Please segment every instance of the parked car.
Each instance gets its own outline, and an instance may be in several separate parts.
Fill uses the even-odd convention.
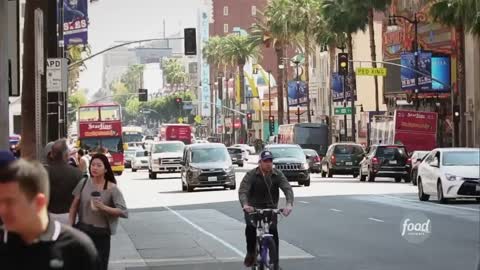
[[[409,159],[410,169],[409,168],[410,172],[409,171],[411,181],[413,185],[417,185],[417,179],[418,167],[419,165],[428,154],[431,151],[414,151]]]
[[[321,158],[317,152],[315,150],[311,149],[303,149],[304,152],[307,158],[307,160],[309,164],[309,169],[311,173],[320,173],[321,171]]]
[[[390,177],[395,179],[395,182],[401,182],[402,178],[403,178],[405,182],[410,182],[410,180],[407,163],[408,157],[406,149],[403,145],[374,145],[370,147],[370,152],[365,157],[360,166],[360,181],[365,181],[367,178],[369,182],[374,182],[376,177]]]
[[[130,148],[130,146],[128,149],[124,151],[124,164],[125,168],[131,168],[131,163],[132,159],[135,155],[137,151],[143,150],[142,148],[134,147]]]
[[[322,177],[331,177],[334,175],[351,175],[355,178],[358,176],[360,168],[360,163],[363,159],[365,155],[362,145],[354,143],[334,143],[329,147],[325,156],[322,160],[321,165],[321,169]]]
[[[225,145],[218,143],[210,143],[206,144],[192,144],[185,147],[183,154],[181,175],[182,191],[192,192],[196,187],[215,187],[219,186],[233,190],[236,189],[236,184],[235,173],[229,153]]]
[[[417,178],[418,190],[418,196],[421,201],[428,201],[431,195],[435,195],[440,203],[448,203],[450,199],[467,198],[476,198],[477,201],[480,201],[480,148],[439,148],[431,151],[418,167],[418,174]]]
[[[131,163],[132,172],[136,172],[137,170],[144,169],[148,169],[149,167],[149,159],[148,152],[144,150],[137,150],[132,158]]]
[[[310,186],[310,178],[309,165],[306,159],[306,157],[303,151],[299,145],[291,144],[273,144],[271,145],[267,145],[264,150],[267,150],[271,152],[273,156],[273,164],[275,168],[281,171],[285,175],[289,182],[297,182],[299,185]]]
[[[236,144],[231,146],[232,147],[239,147],[245,150],[251,155],[255,154],[255,150],[254,146],[252,146],[245,144]]]
[[[243,167],[244,165],[244,161],[246,161],[247,160],[246,155],[246,151],[241,148],[237,147],[228,147],[227,149],[231,158],[233,164],[237,164],[239,167]]]
[[[183,152],[185,145],[182,141],[161,141],[157,142],[153,142],[150,146],[150,150],[149,173],[149,179],[156,179],[158,173],[169,173],[180,172],[182,168],[181,164]]]

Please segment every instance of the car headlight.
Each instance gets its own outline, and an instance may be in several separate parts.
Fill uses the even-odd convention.
[[[190,167],[190,171],[194,174],[199,174],[201,171],[201,169],[193,167]]]
[[[158,165],[159,164],[159,160],[158,159],[154,159],[153,162],[153,163]]]
[[[445,174],[447,180],[452,181],[459,181],[463,180],[463,178],[459,176],[457,176],[450,174],[446,173],[448,174]]]
[[[233,172],[233,166],[229,166],[231,167],[224,168],[225,173],[229,174]]]
[[[303,169],[309,169],[309,164],[307,163],[303,163],[302,166]]]

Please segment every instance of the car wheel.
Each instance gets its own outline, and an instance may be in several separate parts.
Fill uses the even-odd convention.
[[[303,183],[305,187],[311,186],[310,185],[310,179],[304,182]]]
[[[194,191],[194,187],[192,187],[188,185],[187,186],[187,192],[193,192]]]
[[[402,178],[400,177],[396,177],[394,178],[396,183],[397,183],[401,182]]]
[[[430,195],[424,193],[423,189],[423,185],[420,178],[419,177],[417,182],[418,186],[418,196],[420,201],[428,201],[430,197]]]
[[[476,198],[476,201],[479,202],[480,202],[480,198]]]
[[[445,204],[448,203],[448,200],[444,197],[442,184],[440,183],[442,182],[438,181],[437,186],[437,196],[438,200],[441,204]]]
[[[353,178],[357,178],[358,177],[358,173],[354,173],[353,176]]]
[[[236,188],[236,184],[229,186],[230,191],[231,190],[235,190]]]
[[[137,169],[132,168],[132,172],[137,172]]]
[[[369,182],[374,182],[375,180],[375,176],[370,170],[369,168],[368,173],[368,177],[367,175],[368,181]]]
[[[153,173],[152,171],[152,175],[151,173],[152,176],[151,179],[157,179],[157,173]]]
[[[239,165],[238,163],[239,167],[244,167],[244,163],[239,163]]]
[[[408,175],[404,177],[404,182],[406,183],[410,183],[411,182],[411,178],[410,175]]]

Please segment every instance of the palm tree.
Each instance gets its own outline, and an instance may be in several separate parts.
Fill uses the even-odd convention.
[[[299,35],[301,35],[303,40],[304,53],[305,57],[305,77],[307,89],[309,86],[309,66],[310,54],[314,49],[311,43],[311,39],[314,33],[313,31],[316,19],[316,13],[318,9],[320,1],[310,0],[292,0],[291,11],[294,19],[293,27],[293,31]],[[309,91],[307,91],[307,116],[308,122],[311,122],[310,106],[310,102]]]
[[[352,34],[360,30],[365,31],[367,23],[367,17],[364,15],[368,12],[360,7],[353,9],[349,0],[324,0],[322,4],[322,15],[331,31],[338,34],[345,33],[346,37],[346,42],[349,61],[352,62],[353,58],[353,41]],[[351,75],[348,80],[348,84],[352,95],[351,99],[352,105],[352,109],[354,109],[356,84],[356,80],[354,73],[353,63],[349,65],[348,73]],[[352,112],[352,137],[355,137],[355,114]]]
[[[363,0],[361,1],[349,0],[351,8],[354,10],[353,13],[366,16],[368,23],[370,41],[370,45],[372,65],[373,69],[377,67],[376,58],[375,32],[374,25],[374,13],[377,11],[384,12],[391,3],[391,0]],[[378,77],[374,75],[375,95],[375,108],[378,113],[379,110],[379,104],[378,81]]]
[[[248,36],[244,36],[233,34],[229,34],[231,35],[226,36],[225,45],[225,49],[224,53],[226,58],[232,61],[232,64],[236,64],[238,68],[240,85],[240,103],[243,103],[245,98],[245,80],[244,67],[246,63],[249,59],[255,59],[260,56],[260,52],[259,48],[256,43],[252,42],[252,39]],[[241,130],[244,131],[243,137],[246,142],[246,130]]]
[[[284,63],[284,52],[288,45],[295,43],[295,36],[292,25],[291,2],[290,0],[276,0],[269,2],[264,12],[259,12],[259,17],[255,25],[251,29],[251,34],[253,42],[257,44],[266,46],[267,48],[273,46],[277,57],[277,67],[283,63]],[[277,75],[276,82],[277,80],[278,124],[280,125],[284,123],[284,77],[283,70],[279,69]],[[288,65],[284,64],[285,69]]]
[[[478,37],[480,34],[480,14],[475,11],[480,10],[480,2],[473,0],[436,0],[430,8],[430,14],[436,22],[455,28],[457,38],[459,46],[456,47],[457,67],[457,93],[454,97],[454,103],[460,103],[460,115],[463,115],[465,108],[465,30],[469,31]],[[457,130],[465,130],[465,121],[464,117],[461,117],[461,127]],[[464,139],[465,132],[460,136]],[[462,145],[465,140],[462,142],[455,140]]]

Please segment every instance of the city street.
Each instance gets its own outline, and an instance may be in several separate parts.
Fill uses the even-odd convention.
[[[296,270],[307,269],[436,269],[474,269],[478,253],[480,207],[473,201],[454,202],[448,205],[439,205],[433,197],[431,202],[418,202],[415,187],[410,184],[396,183],[389,179],[379,179],[376,183],[361,182],[349,176],[329,178],[321,178],[319,174],[313,174],[311,187],[294,187],[296,199],[293,214],[287,218],[281,218],[279,223],[281,264],[283,268]],[[123,175],[117,178],[120,186],[125,195],[130,212],[129,219],[122,221],[117,234],[113,237],[110,269],[157,269],[180,270],[186,269],[211,270],[245,269],[243,263],[245,247],[243,215],[239,206],[237,191],[218,189],[196,190],[192,193],[181,192],[179,174],[160,175],[158,180],[149,180],[147,171],[132,172],[128,169]],[[417,243],[401,236],[405,218],[413,217],[421,212],[431,221],[431,232],[424,241]],[[244,168],[237,168],[237,188],[246,171],[254,167],[255,157],[250,157],[250,163]]]

